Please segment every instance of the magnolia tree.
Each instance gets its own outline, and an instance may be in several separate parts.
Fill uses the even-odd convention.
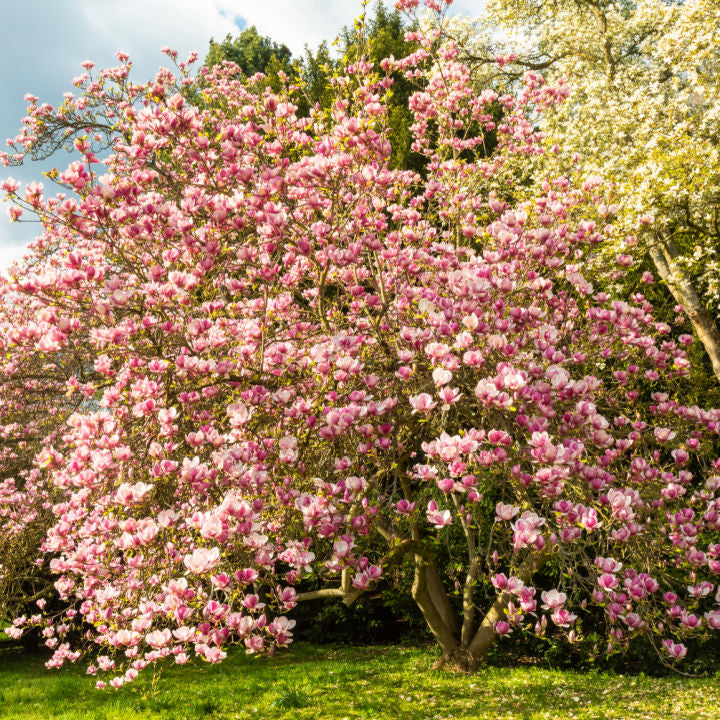
[[[228,64],[190,76],[187,63],[141,87],[128,83],[129,64],[78,79],[82,92],[59,111],[34,103],[16,148],[21,155],[43,138],[47,118],[103,106],[114,136],[112,156],[99,162],[89,137],[74,141],[83,158],[53,174],[59,195],[5,181],[13,215],[37,214],[44,226],[28,260],[10,269],[5,296],[28,311],[4,322],[3,352],[75,370],[62,384],[75,411],[39,444],[25,475],[47,493],[54,517],[40,545],[65,608],[57,615],[41,608],[14,621],[10,635],[38,625],[54,653],[50,666],[77,659],[84,643],[97,647],[87,671],[118,687],[157,662],[221,661],[234,641],[253,654],[290,643],[293,606],[306,599],[339,598],[348,603],[381,584],[390,567],[413,572],[412,594],[448,661],[473,670],[496,637],[529,630],[578,632],[579,613],[591,604],[607,617],[611,648],[645,634],[669,660],[686,654],[683,637],[720,628],[720,460],[716,460],[720,410],[684,406],[678,397],[688,370],[685,347],[693,338],[653,319],[652,308],[640,294],[625,302],[596,291],[583,275],[584,257],[600,241],[597,185],[572,186],[563,176],[549,179],[540,195],[515,207],[471,190],[541,148],[531,120],[564,94],[531,73],[518,95],[476,94],[453,46],[437,49],[438,31],[408,33],[416,49],[406,58],[350,65],[333,83],[333,108],[298,118],[289,91],[257,90]],[[384,105],[392,71],[422,78],[431,65],[435,71],[412,98],[414,149],[426,158],[424,173],[390,170]],[[437,544],[444,539],[464,545],[463,573],[455,586],[438,569]],[[499,137],[494,155],[483,150],[486,133]],[[503,106],[503,123],[495,127],[489,107]]]
[[[54,312],[31,296],[12,292],[7,284],[1,284],[0,292],[0,392],[3,398],[0,408],[0,517],[2,521],[0,532],[0,601],[6,615],[27,608],[29,604],[41,598],[48,588],[52,586],[46,563],[38,554],[38,547],[45,531],[53,524],[52,503],[52,490],[34,463],[34,458],[44,445],[57,439],[66,421],[78,407],[77,397],[65,397],[66,381],[81,369],[82,360],[67,347],[61,356],[38,352],[30,338],[39,340],[41,335],[52,330],[48,320]],[[61,322],[79,327],[79,322],[64,318]]]

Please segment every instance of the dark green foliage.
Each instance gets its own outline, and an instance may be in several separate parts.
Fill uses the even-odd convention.
[[[599,633],[589,630],[594,622],[600,624],[603,620],[597,613],[595,617],[585,615],[583,625],[585,634],[583,639],[571,643],[564,635],[550,633],[547,637],[538,637],[531,635],[513,637],[512,641],[500,641],[488,652],[487,663],[494,666],[514,665],[520,657],[526,663],[557,670],[606,671],[633,675],[640,674],[652,677],[678,677],[677,669],[685,674],[701,676],[712,675],[720,665],[720,645],[715,638],[685,640],[688,650],[688,656],[678,668],[668,666],[666,657],[646,637],[640,636],[633,638],[628,647],[622,651],[608,654],[606,650],[607,637],[604,629]],[[655,639],[656,646],[660,643]]]
[[[304,57],[301,62],[299,69],[303,81],[302,104],[308,109],[317,105],[323,108],[328,108],[331,104],[333,95],[330,90],[330,81],[337,62],[332,56],[327,42],[322,42],[315,52],[306,47]]]
[[[338,33],[339,57],[334,57],[327,43],[323,43],[314,51],[306,47],[304,58],[294,60],[288,47],[259,34],[254,26],[243,30],[235,39],[228,35],[220,44],[212,40],[204,64],[211,66],[227,60],[236,63],[247,77],[259,72],[267,75],[265,83],[277,91],[282,83],[277,75],[281,72],[300,87],[296,100],[299,115],[307,116],[312,108],[329,109],[333,95],[330,89],[332,77],[345,62],[352,63],[363,57],[374,64],[376,72],[380,72],[380,62],[387,57],[401,58],[410,53],[414,47],[404,40],[406,28],[399,12],[387,10],[382,2],[377,2],[372,17],[358,22],[352,27],[345,27]],[[388,96],[387,110],[392,150],[390,165],[394,168],[421,170],[421,157],[411,151],[411,133],[409,129],[414,117],[408,108],[408,98],[416,88],[398,72],[392,75],[394,83]]]
[[[405,33],[408,28],[404,26],[402,16],[396,11],[389,11],[379,0],[375,5],[373,17],[363,23],[357,23],[353,28],[345,27],[340,36],[344,56],[352,63],[362,57],[375,64],[375,69],[380,72],[380,62],[385,58],[392,56],[399,59],[413,51],[413,45],[405,41]],[[420,156],[412,152],[410,147],[412,138],[409,128],[413,121],[413,117],[408,107],[408,98],[417,89],[401,73],[395,72],[391,75],[394,81],[389,95],[387,108],[392,150],[390,165],[394,168],[421,170],[422,164]]]
[[[298,639],[322,644],[337,643],[355,645],[427,642],[433,640],[428,627],[411,595],[412,573],[410,568],[399,567],[388,572],[382,583],[375,592],[363,595],[348,608],[340,599],[323,599],[300,603],[292,612],[292,617],[298,620],[294,633]],[[319,589],[323,585],[310,583],[303,590]]]
[[[225,61],[230,61],[236,63],[247,77],[258,73],[270,74],[274,70],[280,69],[289,74],[292,70],[291,62],[291,52],[287,46],[275,42],[269,37],[260,35],[254,25],[246,29],[233,39],[229,33],[222,42],[218,43],[211,39],[209,51],[205,60],[206,66],[212,66]]]

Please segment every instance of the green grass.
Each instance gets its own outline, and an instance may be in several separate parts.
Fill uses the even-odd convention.
[[[291,651],[272,658],[255,658],[233,651],[219,667],[200,664],[167,670],[152,688],[151,674],[120,690],[98,691],[79,665],[48,672],[41,659],[9,651],[0,654],[0,717],[4,720],[147,720],[252,719],[335,720],[363,718],[381,720],[500,719],[606,720],[628,718],[635,720],[698,720],[716,718],[720,701],[720,684],[717,679],[653,678],[550,670],[533,667],[486,667],[472,676],[430,669],[436,657],[434,650],[393,647],[335,648],[298,643]]]

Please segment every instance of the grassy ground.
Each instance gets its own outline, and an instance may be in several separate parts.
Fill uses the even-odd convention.
[[[80,666],[47,672],[41,658],[28,658],[9,651],[0,654],[0,718],[11,720],[124,720],[247,719],[340,720],[348,718],[420,720],[505,718],[532,720],[543,718],[568,719],[699,720],[717,718],[720,705],[720,682],[716,679],[692,680],[676,677],[658,679],[548,670],[529,667],[500,668],[488,666],[473,676],[430,670],[436,655],[432,649],[384,648],[331,648],[298,643],[291,651],[274,658],[254,658],[235,651],[219,667],[205,664],[167,670],[152,689],[150,676],[118,691],[97,691]]]

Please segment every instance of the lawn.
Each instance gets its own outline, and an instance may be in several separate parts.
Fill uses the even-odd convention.
[[[433,649],[394,647],[339,648],[298,643],[291,651],[273,658],[254,658],[235,651],[219,666],[200,665],[167,670],[152,688],[151,675],[117,691],[97,691],[80,666],[47,672],[40,657],[24,657],[10,650],[0,654],[0,718],[11,720],[126,720],[245,719],[341,720],[345,718],[428,720],[451,718],[575,719],[692,720],[717,717],[720,700],[720,683],[715,679],[655,678],[549,670],[536,667],[486,667],[473,676],[430,670],[436,656]]]

